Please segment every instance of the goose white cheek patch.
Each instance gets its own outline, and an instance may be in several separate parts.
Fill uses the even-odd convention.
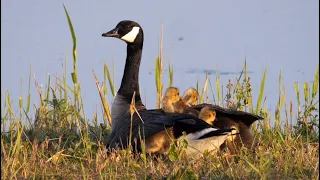
[[[120,38],[123,40],[130,43],[134,42],[134,41],[138,34],[140,29],[139,27],[133,27],[131,31],[122,37]]]

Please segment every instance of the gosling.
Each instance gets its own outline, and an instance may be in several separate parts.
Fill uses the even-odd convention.
[[[216,111],[211,109],[209,108],[211,107],[205,107],[203,108],[202,108],[200,112],[198,117],[206,122],[212,126],[213,126],[214,122],[216,118]]]
[[[174,105],[172,105],[180,100],[179,91],[179,89],[175,87],[170,87],[166,89],[164,96],[161,102],[161,104],[163,111],[168,112],[174,113],[175,111]]]
[[[186,102],[184,103],[190,106],[194,106],[196,103],[199,97],[199,95],[196,89],[192,88],[188,88],[184,93],[182,97],[181,98],[183,102]]]
[[[193,103],[197,97],[196,98],[193,96],[187,95],[189,96],[183,96],[183,97],[185,100],[180,99],[179,93],[179,89],[175,87],[170,87],[166,89],[164,96],[161,102],[162,107],[163,111],[167,112],[178,113],[186,113],[191,114],[197,117],[198,117],[199,111],[196,110],[191,108],[188,106],[188,102]]]

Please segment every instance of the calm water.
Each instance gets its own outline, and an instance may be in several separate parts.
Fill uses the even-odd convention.
[[[268,67],[267,81],[265,94],[267,98],[267,108],[273,111],[277,103],[278,93],[279,72],[282,70],[288,100],[296,101],[293,86],[293,82],[299,82],[301,86],[303,82],[309,82],[313,80],[319,57],[319,0],[313,0],[304,1],[298,0],[273,0],[261,2],[255,1],[221,1],[217,2],[209,1],[172,1],[166,0],[154,2],[145,1],[66,1],[65,4],[71,17],[77,37],[78,70],[87,117],[91,120],[94,112],[98,109],[98,118],[101,118],[100,100],[93,76],[92,69],[96,72],[101,81],[103,77],[103,64],[105,60],[111,66],[114,59],[116,88],[120,86],[126,54],[126,44],[120,40],[109,38],[102,38],[101,34],[112,29],[120,20],[129,19],[137,21],[144,29],[145,39],[143,56],[140,73],[140,87],[148,108],[154,108],[156,100],[154,76],[154,60],[158,53],[161,18],[164,24],[164,52],[166,57],[171,45],[173,46],[168,62],[174,66],[174,85],[182,90],[195,85],[198,78],[202,87],[205,77],[205,70],[212,72],[210,76],[213,84],[215,79],[215,72],[218,68],[221,73],[221,80],[224,86],[228,83],[228,78],[235,79],[237,72],[241,71],[246,56],[253,85],[254,98],[253,103],[257,102],[257,96],[264,69]],[[63,71],[62,64],[66,56],[68,60],[68,72],[72,73],[72,40],[61,1],[42,1],[38,0],[22,1],[2,0],[1,5],[1,105],[3,107],[3,97],[5,92],[9,91],[13,100],[14,110],[18,112],[18,99],[20,95],[20,80],[22,76],[22,95],[26,102],[27,95],[29,67],[32,63],[32,74],[36,76],[37,81],[45,88],[46,76],[50,72],[52,83],[55,75],[61,75]],[[39,98],[32,79],[31,95],[32,103],[39,104]],[[167,70],[164,76],[164,86],[168,85]],[[71,86],[71,75],[68,80]]]

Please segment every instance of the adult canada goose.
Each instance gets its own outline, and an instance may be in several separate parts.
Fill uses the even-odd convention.
[[[254,138],[250,131],[250,128],[252,124],[253,123],[257,120],[263,119],[262,117],[250,113],[228,109],[222,108],[222,107],[210,104],[202,104],[198,105],[192,107],[197,110],[198,110],[206,108],[210,109],[216,112],[216,115],[217,119],[216,119],[212,122],[213,127],[224,129],[225,128],[233,128],[232,134],[236,134],[235,136],[229,137],[228,137],[226,142],[224,143],[222,147],[226,145],[232,154],[235,154],[237,150],[243,146],[247,148],[253,148],[254,146],[253,141],[254,143]]]
[[[141,26],[135,21],[120,21],[113,30],[102,34],[102,36],[119,38],[127,43],[127,54],[123,77],[121,84],[112,106],[111,114],[113,122],[112,125],[112,129],[107,144],[108,148],[127,148],[130,143],[133,147],[133,150],[137,151],[141,151],[141,141],[146,142],[146,152],[158,152],[166,148],[160,147],[153,147],[165,144],[172,138],[177,139],[182,137],[183,130],[187,133],[186,139],[190,147],[198,148],[202,151],[206,149],[210,150],[214,150],[222,144],[232,129],[224,129],[218,130],[213,128],[202,120],[190,114],[166,113],[160,109],[152,110],[147,110],[141,101],[139,89],[139,69],[141,60],[144,36]],[[138,112],[133,114],[131,118],[130,111],[130,105],[134,97],[135,101],[135,106]],[[159,136],[156,135],[171,128],[172,129],[172,133],[163,133]],[[194,152],[194,149],[187,148],[186,150],[189,154]],[[165,143],[153,143],[158,140],[163,140]]]
[[[166,89],[163,99],[161,101],[162,109],[166,112],[184,113],[191,114],[198,117],[199,111],[189,107],[188,105],[188,101],[190,101],[192,103],[194,101],[193,96],[189,95],[187,100],[185,97],[185,100],[180,99],[179,93],[179,89],[175,87],[170,87]]]

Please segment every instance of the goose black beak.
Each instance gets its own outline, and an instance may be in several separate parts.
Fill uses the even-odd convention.
[[[108,32],[102,34],[103,37],[115,37],[119,38],[118,29],[119,28],[116,28]]]

